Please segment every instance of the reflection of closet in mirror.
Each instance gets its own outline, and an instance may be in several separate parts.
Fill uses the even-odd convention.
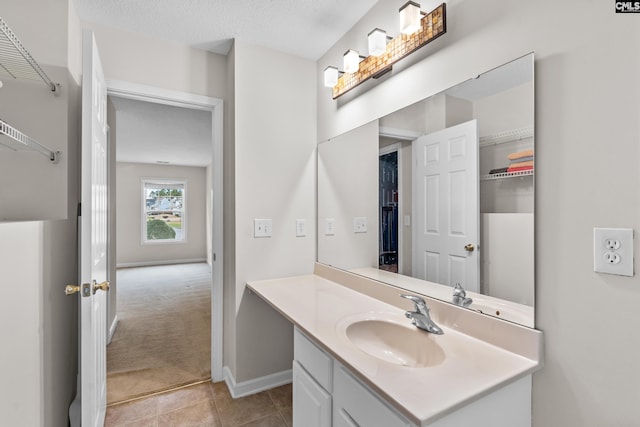
[[[479,164],[481,177],[480,182],[481,233],[483,245],[481,253],[482,275],[481,285],[485,294],[531,306],[533,305],[534,269],[534,228],[533,214],[534,210],[533,127],[532,119],[534,115],[533,82],[529,81],[510,87],[498,93],[474,101],[474,114],[478,119],[480,134]],[[516,287],[512,283],[522,283]]]

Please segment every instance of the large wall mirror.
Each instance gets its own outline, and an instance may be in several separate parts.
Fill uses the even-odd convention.
[[[320,143],[318,149],[318,261],[327,264],[526,326],[534,327],[534,57],[528,54],[428,98],[330,140]]]

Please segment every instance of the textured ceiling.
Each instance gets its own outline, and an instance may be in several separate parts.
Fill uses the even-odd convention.
[[[212,124],[210,112],[115,97],[111,97],[116,109],[116,136],[117,140],[116,161],[121,162],[148,163],[166,162],[172,165],[194,166],[203,167],[211,163],[212,151]]]
[[[81,19],[128,31],[141,33],[151,37],[199,48],[226,55],[233,39],[270,48],[308,59],[317,60],[375,4],[378,0],[134,0],[75,0],[77,12]]]

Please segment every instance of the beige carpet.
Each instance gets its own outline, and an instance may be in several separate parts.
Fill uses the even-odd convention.
[[[117,273],[117,310],[119,323],[111,342],[107,348],[107,400],[109,404],[122,401],[182,385],[210,378],[211,340],[211,279],[209,266],[203,263],[119,269]]]

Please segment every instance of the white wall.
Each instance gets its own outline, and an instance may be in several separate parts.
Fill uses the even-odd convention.
[[[345,269],[369,267],[378,267],[379,212],[378,195],[379,186],[378,167],[379,146],[378,122],[374,121],[365,125],[318,145],[318,260],[326,264]],[[353,233],[353,221],[354,217],[365,217],[367,221],[367,233]],[[328,218],[334,219],[334,235],[326,235],[325,225]]]
[[[42,222],[28,222],[24,223],[0,223],[0,258],[2,262],[4,296],[0,300],[0,336],[3,340],[2,363],[0,363],[0,413],[5,424],[9,425],[43,425],[44,416],[43,405],[44,396],[43,385],[43,373],[42,298],[42,254],[41,250]]]
[[[188,261],[206,261],[206,253],[206,172],[206,168],[117,162],[116,169],[116,197],[117,249],[116,262],[118,266],[154,264]],[[186,180],[186,199],[185,212],[186,234],[185,241],[174,243],[142,243],[142,181],[146,178]]]
[[[247,281],[311,273],[315,259],[315,158],[316,124],[315,63],[267,49],[242,43],[236,41],[233,54],[234,62],[233,91],[234,117],[233,132],[235,204],[235,284],[225,283],[225,293],[229,292],[228,287],[233,287],[234,302],[225,299],[227,315],[235,314],[235,333],[232,338],[225,330],[225,364],[239,382],[291,369],[293,341],[291,324],[256,296],[244,290]],[[253,239],[253,218],[271,218],[273,222],[273,237]],[[306,219],[307,237],[295,237],[295,219]]]
[[[470,1],[454,0],[447,2],[448,33],[404,60],[410,67],[394,66],[393,74],[381,83],[370,82],[335,102],[318,78],[318,141],[331,138],[533,50],[536,56],[536,327],[545,332],[545,368],[533,377],[533,422],[535,427],[570,426],[635,425],[638,419],[637,410],[629,402],[640,401],[640,344],[634,338],[640,318],[637,307],[640,302],[640,279],[603,275],[592,272],[592,228],[598,226],[640,228],[639,159],[640,125],[636,119],[640,114],[640,53],[631,42],[640,38],[637,15],[615,14],[613,2],[571,1],[506,2],[495,0]],[[375,27],[395,29],[398,3],[383,0],[317,63],[317,71],[339,63],[342,53],[349,47],[366,50],[366,33]],[[616,176],[616,188],[611,187],[609,177]],[[425,11],[436,4],[422,4]]]
[[[176,45],[147,37],[137,33],[128,32],[84,21],[83,26],[94,31],[105,74],[106,80],[118,80],[201,95],[225,99],[226,93],[226,57],[202,50]]]

